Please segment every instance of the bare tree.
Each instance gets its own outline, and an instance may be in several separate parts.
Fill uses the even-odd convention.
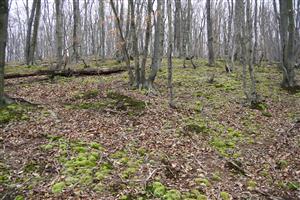
[[[6,51],[7,36],[8,18],[8,0],[3,0],[1,1],[0,2],[0,106],[1,106],[7,102],[5,102],[4,93],[4,71]]]

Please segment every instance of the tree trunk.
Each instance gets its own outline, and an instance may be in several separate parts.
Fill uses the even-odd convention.
[[[29,77],[40,76],[44,75],[55,76],[63,76],[67,77],[74,76],[89,76],[108,75],[118,73],[126,71],[126,67],[120,66],[122,67],[116,66],[118,67],[100,68],[93,68],[74,70],[69,69],[67,70],[41,70],[29,73],[21,73],[7,74],[3,77],[6,79],[22,78]]]
[[[37,0],[36,5],[36,9],[34,22],[33,33],[30,46],[29,60],[29,64],[33,65],[34,64],[34,60],[37,44],[37,40],[39,25],[41,13],[41,0]]]
[[[295,75],[294,67],[295,63],[294,41],[295,37],[295,25],[294,18],[293,1],[291,0],[280,0],[280,31],[281,35],[282,51],[282,63],[283,77],[282,86],[286,88],[292,88],[296,86]]]
[[[168,81],[169,99],[169,105],[170,107],[174,107],[174,100],[173,102],[174,97],[172,79],[173,81],[173,72],[172,59],[173,43],[173,39],[172,20],[172,5],[171,0],[168,0],[167,3],[168,22],[168,48],[167,52],[168,60]]]
[[[133,50],[135,65],[135,81],[134,86],[138,88],[140,85],[140,63],[139,54],[138,43],[138,39],[136,31],[135,16],[135,9],[133,0],[129,0],[130,7],[131,13],[131,24],[132,38]]]
[[[213,36],[213,32],[212,27],[213,27],[211,17],[211,1],[209,0],[206,1],[207,18],[207,29],[208,45],[208,57],[209,65],[212,66],[213,66],[215,61],[214,58],[213,39],[214,40]]]
[[[56,69],[61,69],[63,62],[63,54],[62,56],[63,50],[63,46],[62,48],[63,42],[63,35],[62,26],[62,6],[63,8],[62,1],[60,0],[55,0],[56,18],[56,53],[57,65]]]
[[[161,20],[162,20],[160,12],[161,14],[162,10],[162,1],[157,1],[157,17],[155,29],[154,44],[154,50],[152,59],[151,70],[148,81],[148,86],[150,90],[153,88],[153,84],[157,74],[159,67],[161,55],[160,54],[160,44],[159,44],[161,40],[160,41],[161,31]]]
[[[1,107],[4,103],[5,105],[4,90],[4,75],[5,57],[6,54],[5,49],[6,51],[7,35],[8,17],[8,0],[3,0],[1,1],[0,2],[0,105]]]
[[[141,67],[141,82],[143,85],[144,88],[146,85],[145,71],[149,48],[149,44],[151,35],[151,28],[152,30],[151,21],[152,16],[151,15],[153,7],[153,5],[152,0],[148,0],[147,9],[146,27],[145,40],[145,44],[143,53],[143,57]]]
[[[164,34],[165,36],[164,31],[165,33],[164,27],[166,26],[164,26],[165,10],[165,0],[161,0],[162,2],[162,8],[160,13],[157,14],[161,15],[160,26],[160,40],[159,44],[160,42],[159,52],[161,56],[160,55],[159,64],[159,68],[161,65],[162,60],[164,53]]]
[[[73,0],[73,18],[74,22],[73,33],[73,57],[75,58],[75,62],[78,63],[79,59],[79,52],[80,38],[79,33],[80,17],[79,4],[79,0]]]
[[[37,1],[39,0],[34,0],[32,6],[31,13],[28,21],[27,28],[26,42],[25,47],[25,60],[27,65],[31,64],[30,63],[30,59],[31,43],[32,27],[33,22],[36,8],[37,4]]]
[[[175,12],[174,29],[174,46],[176,57],[181,56],[182,52],[182,36],[181,31],[182,26],[181,7],[181,0],[175,0]]]
[[[101,33],[100,42],[100,48],[101,46],[100,53],[101,51],[100,55],[103,60],[105,59],[105,46],[106,48],[105,43],[105,13],[104,2],[103,0],[99,0],[99,4],[100,20]]]
[[[252,105],[256,105],[259,101],[258,96],[256,90],[256,81],[254,71],[254,59],[253,61],[254,56],[253,47],[254,49],[253,42],[253,25],[252,14],[251,10],[252,6],[250,0],[247,0],[246,18],[247,20],[247,32],[248,38],[247,36],[248,48],[248,55],[247,53],[248,66],[250,78],[251,83],[250,94],[247,95],[249,99],[248,100],[251,106]]]
[[[254,38],[253,55],[253,63],[256,64],[257,62],[257,57],[258,53],[257,55],[258,47],[258,25],[257,27],[258,21],[258,4],[257,0],[255,0],[254,3],[255,4],[254,7],[255,7],[254,14]]]
[[[127,68],[128,72],[129,80],[130,87],[131,86],[134,84],[134,76],[132,70],[130,66],[130,59],[129,54],[127,48],[127,44],[125,39],[123,35],[122,28],[120,22],[120,20],[115,7],[113,0],[110,0],[110,4],[113,12],[116,19],[117,27],[119,31],[119,35],[121,42],[121,43],[123,54],[124,55]]]

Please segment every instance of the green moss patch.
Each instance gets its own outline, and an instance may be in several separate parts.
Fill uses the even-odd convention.
[[[91,90],[90,90],[80,93],[76,93],[74,96],[75,99],[92,99],[97,97],[99,93],[99,90],[95,89]]]
[[[137,111],[137,112],[142,110],[145,109],[146,105],[147,104],[143,101],[138,100],[132,97],[121,94],[120,93],[111,91],[112,92],[108,92],[107,97],[113,100],[115,105],[116,109],[125,110],[129,109],[128,108],[132,110]]]
[[[110,91],[107,93],[107,97],[100,100],[94,101],[85,101],[78,103],[67,104],[66,103],[65,108],[69,109],[100,110],[107,108],[114,109],[122,111],[126,111],[129,113],[134,114],[134,113],[142,111],[146,107],[146,103],[143,101],[138,100],[132,97],[121,94],[117,92]],[[77,99],[89,100],[89,99],[97,97],[98,93],[98,91],[88,91],[90,92],[77,94]]]
[[[28,114],[29,111],[34,107],[30,106],[21,104],[12,104],[2,107],[0,107],[0,125],[3,124],[7,123],[11,121],[27,120],[30,118]]]

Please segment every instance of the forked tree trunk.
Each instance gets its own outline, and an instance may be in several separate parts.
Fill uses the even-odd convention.
[[[30,59],[31,43],[32,27],[33,22],[35,14],[35,12],[37,4],[37,0],[34,0],[32,5],[31,12],[28,22],[27,27],[26,41],[25,46],[25,60],[27,65],[31,64],[30,63]]]

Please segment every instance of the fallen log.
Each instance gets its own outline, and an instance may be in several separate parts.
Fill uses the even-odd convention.
[[[46,75],[53,76],[62,76],[66,77],[77,76],[89,76],[106,75],[118,73],[126,71],[126,67],[124,66],[120,66],[122,67],[101,68],[97,69],[98,68],[90,68],[74,70],[69,69],[67,70],[58,70],[60,71],[54,70],[39,70],[34,72],[26,73],[17,73],[5,74],[4,78],[7,79],[20,78],[29,77]]]

